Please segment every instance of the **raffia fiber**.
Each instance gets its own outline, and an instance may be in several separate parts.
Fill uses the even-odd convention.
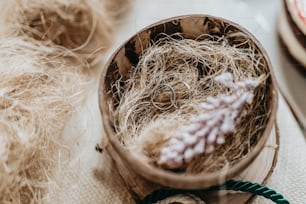
[[[111,24],[112,20],[107,13],[102,0],[50,0],[46,1],[36,0],[3,0],[0,7],[3,12],[1,20],[2,24],[1,31],[1,36],[14,36],[18,37],[23,36],[28,36],[33,39],[40,41],[45,45],[54,47],[55,46],[62,46],[81,57],[93,64],[97,63],[96,59],[110,47],[112,40],[112,29]]]
[[[251,78],[259,78],[262,84],[255,90],[253,103],[247,107],[247,114],[239,125],[234,133],[227,136],[226,144],[218,146],[214,152],[197,158],[182,170],[191,173],[213,172],[234,164],[247,154],[263,132],[269,115],[268,104],[269,99],[268,86],[269,71],[261,55],[256,51],[256,47],[247,40],[238,45],[230,45],[225,37],[208,36],[200,36],[197,41],[176,36],[166,36],[144,51],[137,66],[132,68],[126,76],[117,81],[113,86],[113,95],[115,99],[113,111],[116,131],[121,142],[131,149],[146,162],[156,165],[159,157],[161,148],[169,141],[169,136],[174,134],[180,126],[188,124],[189,119],[201,112],[197,105],[204,101],[209,96],[216,96],[221,93],[229,94],[230,90],[214,82],[213,78],[221,73],[228,72],[232,73],[235,81]],[[175,99],[172,97],[175,92]]]
[[[48,58],[48,48],[28,42],[14,38],[9,39],[0,39],[0,56],[1,60],[0,85],[1,94],[0,109],[1,113],[0,126],[1,137],[0,172],[1,181],[0,190],[0,203],[39,203],[42,196],[45,190],[48,179],[56,162],[54,155],[59,146],[55,140],[59,139],[67,121],[71,115],[74,107],[83,99],[85,83],[88,79],[73,66],[60,58]]]
[[[101,61],[101,56],[112,43],[112,18],[105,10],[104,1],[92,0],[50,0],[46,1],[32,0],[2,0],[0,6],[1,10],[0,31],[0,113],[0,203],[6,204],[33,203],[54,203],[45,197],[51,185],[55,181],[54,174],[66,165],[69,153],[69,148],[61,144],[63,131],[78,105],[81,105],[86,95],[86,89],[91,80],[95,65]]]

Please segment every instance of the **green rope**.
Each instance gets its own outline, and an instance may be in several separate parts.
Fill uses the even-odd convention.
[[[262,196],[273,201],[274,203],[279,204],[289,204],[291,203],[287,200],[280,194],[273,190],[272,190],[265,186],[263,186],[257,183],[246,182],[242,181],[230,180],[229,181],[222,185],[213,187],[206,190],[231,190],[251,193],[257,195]],[[199,192],[199,190],[188,190],[165,188],[155,191],[147,196],[142,200],[138,201],[137,204],[152,204],[171,196],[177,195],[178,194]]]
[[[262,196],[273,201],[274,203],[279,204],[289,204],[289,201],[285,199],[282,195],[273,190],[268,188],[268,187],[261,185],[257,183],[246,182],[240,181],[230,180],[220,187],[222,188],[222,187],[227,190],[232,190],[237,191],[248,192],[257,195]]]

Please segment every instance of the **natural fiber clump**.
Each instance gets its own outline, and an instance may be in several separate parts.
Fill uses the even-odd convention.
[[[69,121],[74,110],[86,97],[87,86],[93,73],[98,70],[88,70],[101,61],[101,56],[112,43],[112,26],[114,18],[115,11],[107,10],[104,0],[0,0],[1,11],[0,26],[0,157],[0,203],[12,204],[23,203],[43,203],[48,202],[47,193],[52,183],[56,182],[55,173],[62,167],[62,163],[66,163],[66,157],[62,159],[64,153],[70,154],[68,150],[61,145],[61,141],[65,127]],[[115,9],[120,1],[115,0],[111,5]]]
[[[60,58],[47,58],[48,54],[48,48],[13,38],[9,39],[7,38],[0,40],[0,132],[0,203],[40,203],[48,185],[48,180],[52,175],[52,170],[57,166],[56,153],[58,149],[58,141],[62,135],[62,132],[73,111],[73,107],[81,102],[87,76],[83,75],[72,66]]]
[[[199,104],[204,104],[214,96],[234,94],[232,89],[213,80],[221,74],[230,73],[233,83],[253,79],[260,82],[252,95],[253,102],[246,104],[242,119],[232,133],[228,133],[222,142],[211,152],[197,157],[180,169],[188,173],[213,172],[232,165],[236,163],[246,155],[255,144],[263,132],[270,114],[269,109],[269,71],[263,56],[257,51],[257,47],[243,36],[240,38],[245,40],[235,44],[226,36],[216,36],[204,35],[195,40],[185,39],[179,35],[169,36],[162,38],[143,51],[137,66],[131,68],[128,73],[113,84],[112,91],[114,102],[111,107],[116,131],[121,142],[135,153],[142,156],[143,161],[159,166],[162,147],[166,146],[180,128],[190,124],[194,117],[200,115],[202,110]]]
[[[44,45],[53,46],[61,46],[65,48],[92,63],[96,62],[97,56],[101,55],[111,44],[111,25],[112,21],[106,13],[106,11],[101,0],[50,0],[46,1],[36,0],[3,0],[1,3],[2,19],[1,17],[2,25],[1,30],[2,36],[16,37],[27,36],[34,40],[42,41]]]

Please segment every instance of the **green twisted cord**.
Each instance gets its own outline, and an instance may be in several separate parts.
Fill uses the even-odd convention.
[[[229,181],[222,185],[213,187],[207,190],[231,190],[251,193],[257,195],[262,196],[273,201],[274,203],[279,204],[289,204],[291,203],[282,196],[282,195],[271,189],[265,186],[263,186],[257,183],[253,183],[246,181],[247,182],[242,181],[230,180]],[[138,201],[137,204],[152,204],[171,196],[178,195],[176,194],[188,193],[199,192],[199,190],[187,190],[164,188],[166,189],[161,189],[154,192],[147,196],[142,200]]]
[[[230,180],[227,182],[218,189],[222,189],[238,191],[247,192],[257,195],[262,196],[266,198],[271,200],[277,204],[290,204],[288,200],[287,200],[280,194],[273,190],[268,188],[268,187],[255,183],[240,181]]]

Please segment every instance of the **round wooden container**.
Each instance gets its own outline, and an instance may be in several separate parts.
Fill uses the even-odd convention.
[[[105,133],[105,137],[103,139],[102,146],[111,156],[115,162],[119,172],[128,187],[134,194],[137,198],[142,198],[154,190],[162,186],[185,189],[194,189],[205,188],[219,184],[236,176],[244,170],[257,156],[261,151],[265,143],[271,132],[275,120],[278,100],[276,84],[272,70],[271,64],[264,49],[254,36],[240,26],[230,21],[221,18],[205,15],[188,15],[171,18],[164,20],[149,26],[140,31],[124,43],[112,56],[107,63],[101,77],[99,92],[99,104],[102,116]],[[233,165],[225,172],[217,172],[193,175],[182,174],[164,170],[143,162],[119,141],[112,123],[112,116],[109,108],[112,103],[113,99],[110,93],[111,85],[121,76],[126,74],[128,70],[137,64],[141,55],[142,51],[148,47],[152,41],[157,41],[163,32],[169,35],[176,33],[181,33],[186,38],[194,39],[199,36],[204,34],[217,35],[240,33],[239,38],[233,35],[232,40],[238,43],[244,40],[248,40],[254,43],[258,53],[262,53],[267,69],[270,74],[268,79],[269,93],[269,108],[270,112],[267,124],[263,133],[249,153],[237,163]]]

